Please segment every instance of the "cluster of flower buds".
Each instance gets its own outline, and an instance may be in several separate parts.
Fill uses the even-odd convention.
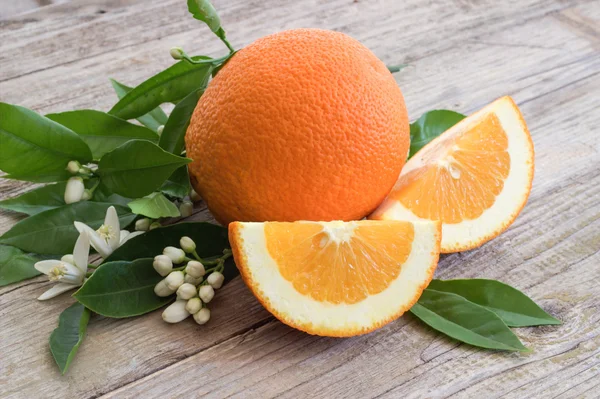
[[[224,251],[224,256],[215,260],[204,261],[197,255],[195,242],[190,237],[181,237],[180,242],[180,248],[169,246],[163,249],[163,254],[155,256],[153,264],[154,269],[164,278],[155,286],[154,292],[157,296],[164,297],[176,294],[176,301],[166,308],[162,315],[164,321],[171,323],[177,323],[192,315],[197,324],[205,324],[210,318],[210,311],[207,305],[215,297],[215,290],[221,288],[225,279],[222,272],[224,268],[224,260],[231,255],[229,251]],[[187,256],[193,256],[194,260]],[[213,267],[207,269],[208,265]]]

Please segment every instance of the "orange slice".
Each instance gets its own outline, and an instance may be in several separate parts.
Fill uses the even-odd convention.
[[[534,150],[530,135],[519,109],[510,97],[503,97],[463,120],[432,141],[407,162],[394,188],[385,200],[369,218],[377,220],[440,220],[442,224],[441,252],[446,253],[468,250],[479,246],[497,236],[511,225],[524,206],[530,193],[534,170]]]
[[[438,261],[441,226],[439,222],[365,221],[345,222],[282,222],[248,223],[234,222],[229,225],[229,237],[236,264],[246,284],[267,310],[284,323],[311,334],[342,337],[365,334],[398,318],[415,303],[431,280]]]

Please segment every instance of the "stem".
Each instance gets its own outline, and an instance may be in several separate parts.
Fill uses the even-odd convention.
[[[223,33],[222,38],[220,35],[219,37],[221,40],[227,47],[230,51],[230,55],[234,53],[235,51],[235,50],[232,46],[227,39]]]

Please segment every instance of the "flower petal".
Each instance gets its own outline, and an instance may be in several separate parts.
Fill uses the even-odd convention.
[[[82,272],[84,275],[87,271],[89,254],[90,246],[90,242],[89,237],[87,231],[83,230],[85,231],[81,232],[75,244],[73,252],[74,263]]]
[[[83,223],[75,221],[74,224],[76,228],[79,232],[87,231],[91,246],[104,258],[106,258],[112,253],[112,249],[110,247],[102,237],[94,230],[88,226]]]
[[[104,224],[109,227],[109,230],[114,233],[110,237],[108,241],[108,245],[112,248],[113,251],[118,248],[120,240],[120,235],[119,237],[120,229],[120,224],[116,210],[114,206],[110,206],[107,211]]]
[[[58,260],[43,260],[45,261],[40,261],[34,264],[35,269],[44,274],[48,275],[49,272],[54,268],[62,264],[62,262]]]
[[[120,233],[120,243],[124,242],[125,238],[130,234],[130,232],[126,230],[121,230]]]
[[[126,242],[133,238],[145,233],[144,231],[137,231],[129,234],[121,240],[120,245],[122,245]]]
[[[37,299],[41,301],[44,300],[50,299],[67,291],[77,288],[77,285],[70,284],[64,283],[59,283],[54,285],[40,296]]]

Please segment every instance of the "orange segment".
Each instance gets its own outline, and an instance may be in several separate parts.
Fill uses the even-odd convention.
[[[402,190],[394,190],[389,197],[398,200],[420,218],[443,221],[448,224],[461,222],[465,220],[475,219],[494,204],[496,196],[502,191],[504,183],[510,169],[510,157],[508,153],[508,139],[496,115],[489,114],[466,129],[440,142],[430,150],[428,158],[432,161],[401,177],[396,187],[402,187]],[[435,204],[430,201],[423,201],[423,198],[431,198],[444,199]]]
[[[427,145],[408,162],[393,190],[370,218],[388,220],[402,219],[423,220],[441,220],[443,225],[442,252],[456,252],[476,247],[501,233],[512,223],[526,202],[530,189],[533,176],[533,147],[529,133],[518,109],[510,97],[504,97],[464,120]]]
[[[401,270],[399,266],[405,263],[411,251],[415,231],[411,222],[400,222],[392,225],[384,223],[363,222],[350,230],[342,223],[325,228],[318,224],[303,223],[298,225],[293,234],[289,234],[290,225],[278,223],[270,223],[265,226],[268,253],[279,266],[279,271],[285,279],[291,282],[297,291],[318,301],[325,301],[337,304],[344,303],[355,303],[386,289],[393,280],[397,278]]]
[[[265,307],[284,323],[312,334],[332,336],[350,336],[369,332],[399,317],[415,303],[431,279],[438,261],[441,226],[439,222],[367,221],[336,222],[301,222],[233,223],[229,225],[229,235],[236,264],[246,284]]]

